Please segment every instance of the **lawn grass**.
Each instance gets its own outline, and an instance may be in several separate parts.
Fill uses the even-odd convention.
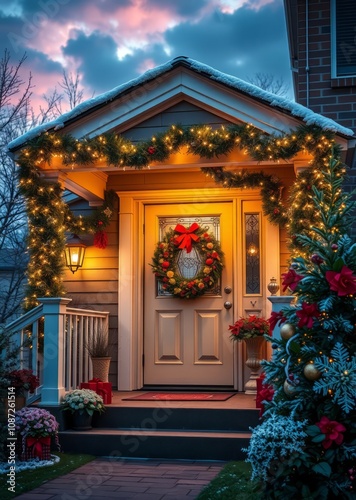
[[[53,454],[60,457],[60,461],[52,466],[48,466],[35,469],[18,472],[16,474],[16,481],[15,494],[8,490],[9,485],[6,482],[7,478],[6,474],[0,476],[0,496],[1,500],[9,500],[25,492],[30,491],[48,481],[68,473],[85,464],[95,459],[97,457],[91,455],[79,454],[55,453]]]
[[[219,499],[228,500],[259,500],[263,498],[261,490],[261,486],[259,482],[250,480],[251,472],[251,465],[243,461],[239,461],[237,462],[230,462],[221,470],[217,477],[210,482],[202,491],[197,498],[197,500],[215,500]]]

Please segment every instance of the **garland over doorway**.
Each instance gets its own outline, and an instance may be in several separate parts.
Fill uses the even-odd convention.
[[[227,188],[258,188],[261,193],[264,213],[271,222],[287,227],[290,235],[308,231],[313,215],[310,200],[313,184],[321,188],[320,171],[330,161],[330,157],[340,154],[334,140],[334,134],[317,126],[303,126],[282,136],[271,136],[251,125],[229,125],[214,129],[208,125],[199,125],[186,128],[173,124],[167,131],[153,136],[148,140],[134,143],[118,134],[107,134],[91,138],[77,139],[69,135],[62,136],[47,132],[30,141],[19,154],[17,161],[19,165],[20,189],[26,199],[29,224],[29,241],[30,259],[28,271],[28,287],[26,301],[26,310],[35,307],[38,297],[57,297],[65,294],[62,278],[63,268],[62,256],[65,243],[65,232],[92,233],[102,230],[109,224],[112,211],[113,197],[108,192],[103,206],[98,208],[88,217],[75,217],[63,200],[60,183],[50,183],[40,174],[42,165],[49,164],[56,157],[60,157],[62,164],[75,170],[77,166],[114,166],[121,169],[130,168],[139,169],[148,168],[151,163],[167,161],[170,155],[185,146],[189,152],[203,159],[218,158],[238,148],[255,161],[288,161],[300,152],[310,153],[313,157],[308,168],[298,176],[287,204],[283,204],[281,197],[282,182],[276,177],[260,172],[245,171],[237,172],[226,171],[222,168],[201,168],[216,182]]]

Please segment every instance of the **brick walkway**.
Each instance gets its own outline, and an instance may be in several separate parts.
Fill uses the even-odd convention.
[[[119,499],[168,500],[192,499],[197,497],[202,488],[210,482],[219,472],[225,464],[220,462],[175,461],[169,460],[111,460],[99,458],[79,468],[68,474],[48,482],[29,492],[16,497],[23,500],[101,500],[105,498]]]

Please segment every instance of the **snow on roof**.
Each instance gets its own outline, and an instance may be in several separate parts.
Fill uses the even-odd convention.
[[[11,150],[21,147],[24,143],[49,130],[58,130],[64,127],[67,122],[79,117],[86,112],[108,103],[130,89],[143,84],[155,78],[180,65],[184,65],[195,71],[203,74],[218,82],[250,95],[250,96],[266,102],[271,106],[279,108],[289,112],[294,116],[300,118],[308,125],[316,125],[324,129],[347,136],[353,136],[354,132],[350,129],[344,127],[332,120],[314,112],[307,108],[284,97],[278,96],[262,89],[257,86],[233,76],[221,72],[209,66],[184,56],[181,56],[171,60],[166,63],[149,70],[138,77],[118,86],[111,90],[83,102],[70,111],[63,114],[54,120],[40,125],[36,127],[9,143],[8,147]]]

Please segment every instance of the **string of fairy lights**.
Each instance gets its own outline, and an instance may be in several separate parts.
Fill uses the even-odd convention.
[[[176,153],[182,148],[201,159],[218,158],[238,149],[252,159],[258,161],[286,162],[300,152],[309,153],[312,157],[309,167],[299,174],[293,186],[287,203],[283,203],[282,196],[283,184],[276,176],[244,170],[237,172],[227,171],[223,168],[202,167],[202,171],[216,182],[227,188],[258,188],[261,194],[264,212],[271,222],[287,227],[293,244],[293,235],[308,230],[315,216],[311,202],[312,186],[322,187],[320,172],[333,156],[339,157],[339,151],[335,144],[333,133],[316,126],[302,126],[283,136],[270,136],[250,124],[223,126],[215,129],[208,125],[198,125],[191,127],[172,125],[167,131],[154,135],[150,139],[134,143],[121,135],[112,133],[90,138],[77,139],[72,136],[47,132],[29,141],[19,154],[17,161],[19,166],[20,189],[26,200],[29,225],[29,246],[30,260],[28,270],[28,285],[25,308],[29,309],[37,305],[37,297],[60,296],[65,294],[62,278],[65,235],[67,231],[78,233],[94,232],[107,226],[109,219],[104,213],[112,210],[113,198],[107,194],[102,207],[97,208],[90,217],[74,216],[62,198],[62,189],[59,183],[51,183],[41,175],[41,168],[57,159],[68,169],[86,166],[127,168],[138,169],[148,168],[154,162],[167,161],[172,153]]]

